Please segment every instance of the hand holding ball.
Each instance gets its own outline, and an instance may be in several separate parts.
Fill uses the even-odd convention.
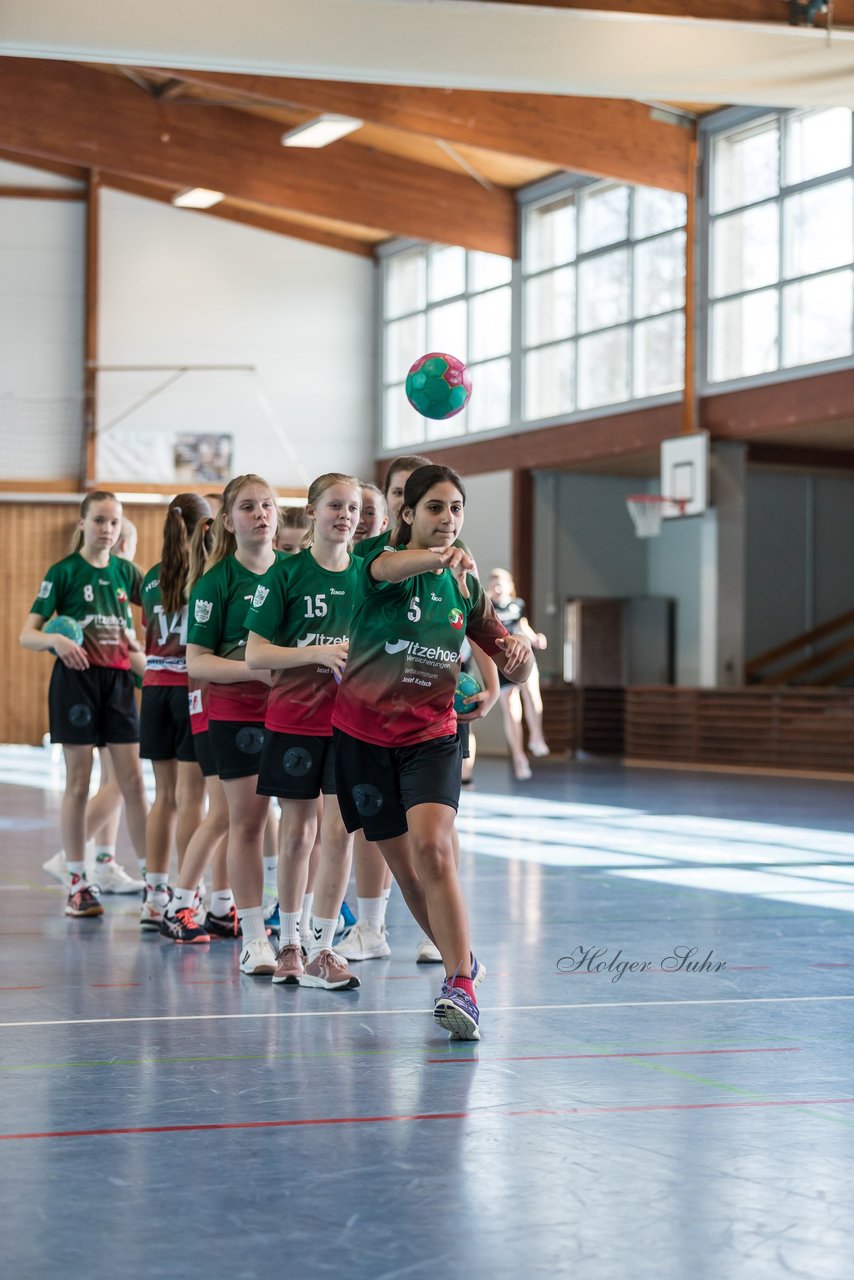
[[[79,621],[67,615],[58,615],[49,619],[43,627],[44,634],[56,634],[61,635],[71,640],[78,645],[82,645],[84,640],[84,631]],[[50,649],[55,654],[57,650]]]
[[[405,391],[410,403],[417,412],[431,419],[438,420],[450,418],[464,409],[471,395],[472,383],[465,364],[454,356],[441,353],[428,353],[420,358],[412,365],[406,378]]]
[[[464,671],[459,676],[453,700],[454,709],[457,715],[464,715],[475,711],[478,704],[467,704],[464,699],[474,696],[482,691],[482,687],[474,677]]]

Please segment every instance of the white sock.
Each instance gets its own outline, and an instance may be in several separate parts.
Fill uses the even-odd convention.
[[[259,906],[252,908],[238,909],[238,917],[241,923],[243,942],[249,942],[262,939],[266,940],[266,931],[263,907]]]
[[[311,936],[311,915],[314,895],[311,891],[304,896],[302,910],[300,914],[299,928],[300,934],[307,945]]]
[[[388,903],[393,886],[393,883],[383,890],[383,898],[388,905]]]
[[[212,915],[219,917],[228,915],[234,903],[233,892],[229,889],[217,891],[215,890],[211,893],[209,909]]]
[[[146,879],[147,872],[146,863],[144,858],[137,858],[138,863],[139,871],[140,878]]]
[[[264,884],[265,890],[271,890],[276,893],[277,887],[278,857],[263,857],[264,871]]]
[[[195,901],[195,889],[190,888],[174,887],[173,894],[168,913],[173,916],[177,914],[178,910],[185,908],[193,908]]]
[[[311,940],[309,950],[309,959],[314,959],[322,950],[331,950],[334,936],[337,925],[337,917],[327,918],[313,917],[312,924]]]
[[[285,913],[280,910],[280,945],[300,945],[300,912]]]
[[[168,894],[168,872],[146,872],[145,876],[146,884],[149,894],[159,894],[163,895]]]
[[[95,862],[101,864],[107,862],[116,862],[116,845],[96,844],[94,845]]]
[[[358,917],[360,921],[364,921],[368,926],[378,933],[382,931],[384,925],[386,905],[386,898],[382,895],[377,898],[366,898],[358,897]]]
[[[85,861],[74,862],[66,860],[67,870],[73,882],[73,877],[85,878]]]

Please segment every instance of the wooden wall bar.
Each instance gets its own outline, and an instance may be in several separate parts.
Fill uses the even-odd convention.
[[[50,655],[29,652],[20,646],[18,637],[34,600],[46,569],[67,554],[79,509],[76,501],[42,502],[0,502],[0,545],[3,549],[0,576],[4,606],[0,619],[0,651],[3,673],[0,701],[0,742],[39,745],[48,729],[47,691],[53,660]],[[138,526],[139,538],[136,562],[144,572],[159,559],[165,506],[125,504],[124,513]]]
[[[817,771],[854,776],[854,689],[842,688],[826,689],[800,687],[709,689],[662,687],[633,687],[626,690],[625,751],[626,760],[735,767]]]

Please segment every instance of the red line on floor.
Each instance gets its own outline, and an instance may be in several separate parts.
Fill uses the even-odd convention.
[[[852,964],[848,962],[815,962],[810,965],[811,967],[827,969],[844,968],[848,968],[852,967]]]
[[[396,1115],[328,1117],[283,1120],[91,1129],[10,1134],[0,1134],[0,1141],[99,1136],[109,1136],[267,1129],[443,1120],[473,1120],[486,1117],[492,1119],[577,1116],[639,1112],[646,1112],[832,1105],[853,1104],[854,1097],[771,1100],[650,1104],[630,1104],[606,1107],[539,1108],[516,1111],[484,1110],[441,1113],[416,1113]]]
[[[480,1058],[454,1056],[427,1058],[427,1063],[458,1063],[555,1060],[585,1060],[605,1058],[646,1058],[664,1056],[689,1056],[721,1054],[775,1053],[800,1052],[799,1046],[773,1048],[704,1049],[671,1051],[647,1051],[579,1054],[552,1054]]]

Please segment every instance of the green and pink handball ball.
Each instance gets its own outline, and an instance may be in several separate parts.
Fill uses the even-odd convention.
[[[438,420],[450,418],[465,408],[471,395],[472,385],[465,363],[450,354],[432,352],[420,357],[411,367],[406,379],[405,390],[408,400],[416,411],[427,418]]]

